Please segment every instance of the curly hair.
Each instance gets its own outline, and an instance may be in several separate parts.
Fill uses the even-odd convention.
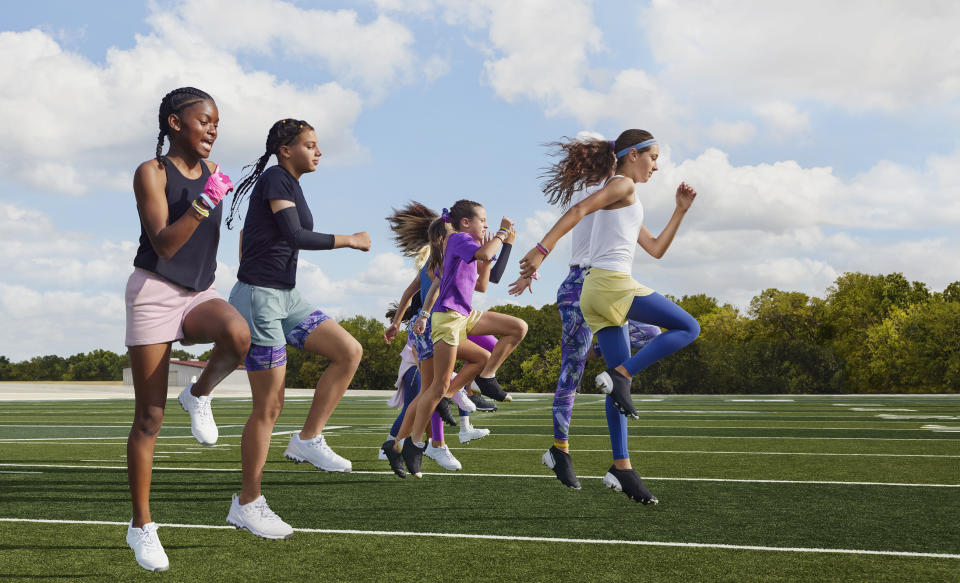
[[[550,203],[563,207],[568,206],[574,193],[589,185],[598,183],[611,176],[621,161],[616,156],[616,152],[653,138],[652,134],[644,130],[630,129],[621,133],[615,141],[609,141],[597,139],[577,139],[565,138],[545,145],[554,149],[551,155],[559,157],[559,161],[544,170],[540,177],[545,180],[540,187]],[[641,150],[646,151],[650,146]]]

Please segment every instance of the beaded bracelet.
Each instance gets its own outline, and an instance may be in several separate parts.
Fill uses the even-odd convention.
[[[544,256],[548,255],[550,251],[544,246],[540,243],[538,242],[536,245],[537,250],[543,254]]]
[[[430,313],[424,310],[421,310],[418,315],[418,318],[428,318],[429,320],[430,314]]]
[[[201,205],[199,204],[197,200],[194,200],[191,205],[196,212],[204,218],[209,218],[210,212]]]

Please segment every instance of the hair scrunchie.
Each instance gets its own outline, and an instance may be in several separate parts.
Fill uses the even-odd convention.
[[[442,211],[441,216],[442,220],[446,223],[450,223],[450,216],[449,211],[447,208],[443,208]]]
[[[608,142],[611,148],[611,150],[615,151],[616,149],[614,140],[611,140]]]

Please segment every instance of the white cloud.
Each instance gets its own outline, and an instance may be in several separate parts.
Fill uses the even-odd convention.
[[[765,121],[773,133],[775,137],[782,139],[806,132],[810,129],[809,117],[807,113],[798,111],[793,104],[781,101],[759,104],[755,109],[756,114]]]
[[[757,0],[732,3],[719,3],[704,0],[685,2],[652,1],[640,21],[655,58],[666,67],[662,79],[673,87],[695,88],[700,99],[724,98],[752,103],[781,100],[783,95],[813,99],[859,111],[875,109],[892,110],[914,107],[917,103],[944,104],[960,96],[960,40],[954,30],[960,18],[960,4],[948,2],[911,3],[854,1],[837,3],[824,0],[788,3]]]
[[[753,123],[748,121],[726,122],[716,121],[707,129],[707,134],[710,139],[720,144],[731,146],[741,145],[747,143],[753,139],[756,133],[756,128]]]

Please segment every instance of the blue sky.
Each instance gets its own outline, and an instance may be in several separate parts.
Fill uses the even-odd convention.
[[[960,45],[951,29],[960,13],[950,2],[907,8],[901,3],[637,2],[458,0],[364,0],[336,2],[184,0],[180,1],[79,3],[53,1],[7,6],[0,30],[0,208],[0,353],[16,360],[43,354],[67,355],[100,347],[123,351],[123,292],[140,229],[130,185],[134,168],[154,153],[157,108],[164,93],[182,84],[200,87],[218,99],[221,133],[211,156],[237,181],[243,165],[260,156],[268,126],[281,117],[301,117],[317,126],[324,155],[318,171],[301,179],[320,231],[339,233],[368,230],[374,242],[370,254],[346,250],[302,253],[297,285],[316,306],[338,316],[379,315],[413,277],[412,265],[396,254],[383,217],[413,197],[437,209],[465,196],[483,203],[491,217],[510,216],[519,224],[518,258],[559,216],[539,192],[539,170],[550,162],[542,143],[585,132],[611,137],[632,126],[651,130],[663,144],[662,171],[640,190],[649,228],[656,234],[673,211],[673,189],[684,179],[700,194],[670,251],[659,261],[638,253],[634,277],[666,294],[705,293],[743,308],[761,290],[774,287],[821,295],[842,272],[903,273],[938,290],[960,278],[960,148]],[[536,305],[551,303],[566,267],[566,243],[547,260],[534,294],[521,300]],[[217,287],[225,297],[235,280],[237,234],[223,229]],[[481,306],[508,301],[503,285],[477,300]]]

